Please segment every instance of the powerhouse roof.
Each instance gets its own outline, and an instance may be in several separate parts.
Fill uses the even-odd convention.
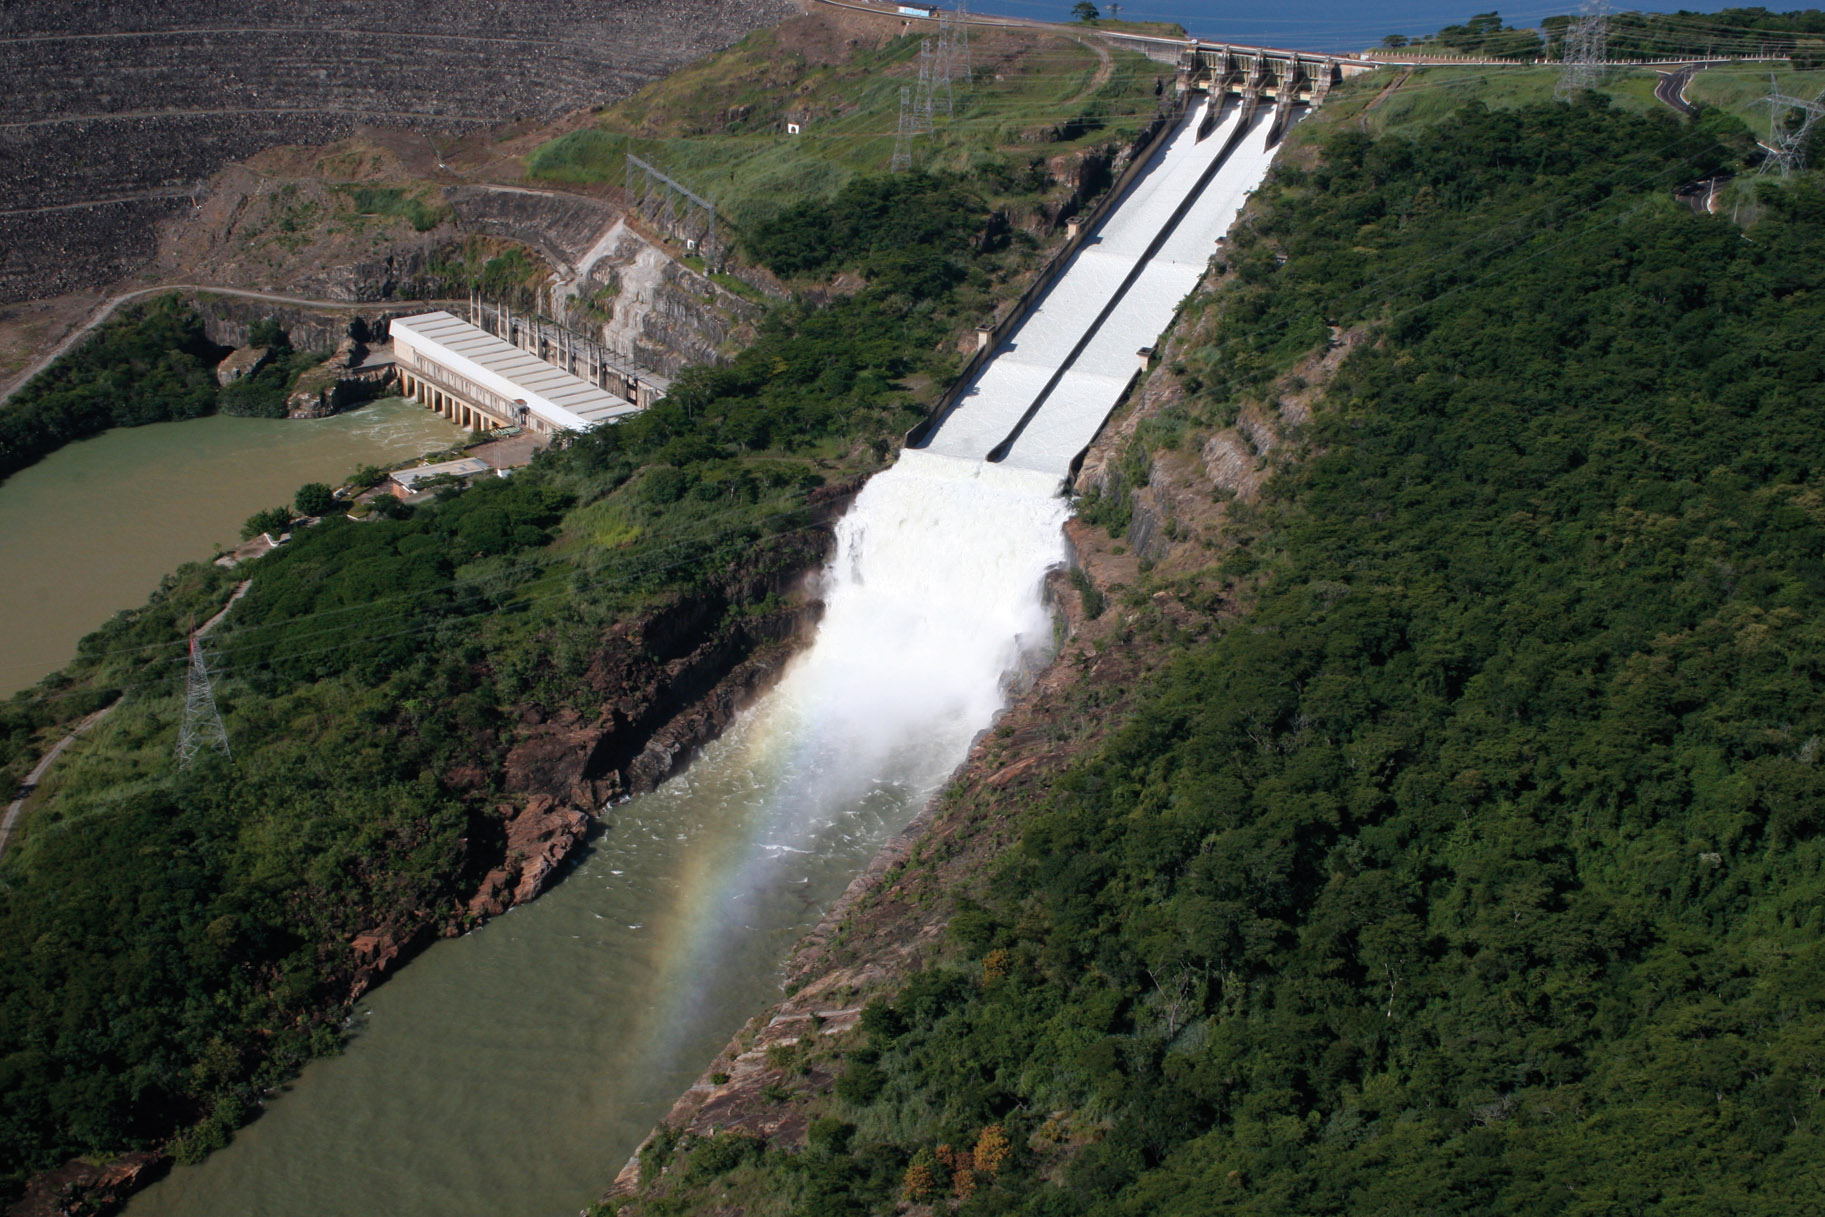
[[[440,311],[393,320],[389,325],[392,336],[408,335],[411,344],[446,367],[490,389],[509,401],[523,400],[532,411],[558,427],[579,431],[637,412],[637,408],[627,400],[521,350],[510,343],[447,312]]]

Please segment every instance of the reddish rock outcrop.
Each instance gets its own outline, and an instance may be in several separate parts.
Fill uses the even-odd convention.
[[[769,539],[710,588],[607,630],[580,683],[597,702],[596,709],[518,707],[518,739],[509,746],[504,763],[505,788],[527,799],[522,808],[500,807],[505,836],[499,862],[487,870],[464,908],[465,922],[496,915],[537,895],[568,854],[586,835],[591,817],[616,798],[649,791],[674,774],[778,676],[822,608],[803,588],[805,576],[823,563],[835,540],[824,523],[838,515],[861,486],[859,481],[814,490],[807,500],[817,525]],[[771,612],[754,613],[753,605],[782,603]]]
[[[94,1215],[115,1213],[132,1193],[162,1174],[169,1161],[163,1154],[151,1151],[135,1151],[102,1163],[76,1158],[55,1169],[33,1177],[20,1198],[7,1209],[8,1217],[63,1217],[77,1214]]]
[[[572,806],[561,805],[550,795],[535,796],[523,809],[515,812],[510,805],[499,809],[507,818],[505,864],[489,871],[466,909],[472,917],[500,915],[509,907],[535,898],[574,846],[586,836],[590,820],[588,814]]]
[[[357,999],[398,962],[404,945],[397,932],[389,928],[379,928],[357,935],[350,943],[357,965],[350,987],[350,1001]]]

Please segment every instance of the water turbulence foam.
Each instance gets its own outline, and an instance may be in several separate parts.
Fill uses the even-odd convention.
[[[295,1085],[226,1148],[196,1167],[182,1167],[130,1203],[128,1217],[471,1217],[570,1215],[597,1196],[640,1141],[747,1018],[777,998],[786,952],[878,850],[945,781],[1007,698],[1011,678],[1046,652],[1053,631],[1041,598],[1043,574],[1064,557],[1058,476],[911,451],[866,486],[838,526],[837,552],[822,576],[826,611],[814,639],[778,683],[674,781],[606,811],[607,826],[578,870],[538,900],[464,938],[438,944],[362,1001],[346,1053],[308,1066]]]
[[[933,794],[1006,701],[1009,681],[1049,647],[1053,628],[1041,594],[1044,574],[1063,559],[1062,525],[1068,511],[1057,477],[909,450],[892,469],[870,481],[837,527],[837,554],[824,576],[826,612],[812,645],[714,753],[679,780],[688,787],[734,782],[750,791],[749,848],[721,880],[722,900],[672,956],[681,971],[714,975],[722,952],[743,949],[741,928],[754,920],[753,904],[779,889],[797,854],[824,852],[835,838],[879,838],[900,828],[906,810]],[[661,1026],[690,1023],[688,1008],[662,1011]],[[689,1007],[694,988],[666,985],[679,1006]]]

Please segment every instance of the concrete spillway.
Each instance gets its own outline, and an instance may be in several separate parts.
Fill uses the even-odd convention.
[[[1241,108],[1232,106],[1205,140],[1196,136],[1216,100],[1199,107],[1182,122],[1114,210],[1053,283],[1047,293],[929,434],[923,447],[961,459],[998,461],[1063,477],[1116,404],[1135,371],[1137,350],[1152,345],[1168,326],[1179,303],[1201,278],[1217,243],[1265,172],[1274,152],[1268,144],[1273,115],[1260,112],[1241,130]]]

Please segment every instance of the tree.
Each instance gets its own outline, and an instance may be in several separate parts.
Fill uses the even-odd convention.
[[[1096,6],[1088,0],[1078,0],[1071,10],[1073,15],[1077,20],[1088,23],[1100,20],[1100,13]]]
[[[307,516],[322,516],[334,510],[336,501],[332,488],[328,484],[312,482],[302,485],[296,493],[294,505],[299,514]]]
[[[247,540],[263,533],[278,533],[287,529],[292,518],[291,511],[283,507],[275,507],[255,513],[244,522],[241,531],[242,539]]]
[[[264,347],[270,349],[290,347],[289,335],[275,318],[268,317],[253,323],[249,329],[248,345],[254,347]]]
[[[413,513],[413,508],[391,494],[383,493],[372,499],[372,513],[376,518],[387,519],[408,519]]]
[[[1407,35],[1397,34],[1390,34],[1383,37],[1381,41],[1381,46],[1387,49],[1398,49],[1409,45],[1410,41]]]

